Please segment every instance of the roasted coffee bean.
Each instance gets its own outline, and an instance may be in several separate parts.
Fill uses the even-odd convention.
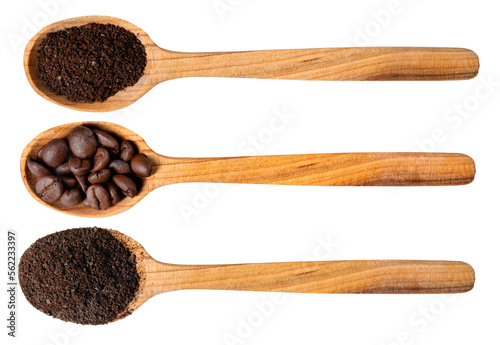
[[[50,174],[50,170],[42,164],[36,161],[31,158],[27,158],[27,166],[30,172],[37,177],[42,177],[46,175]]]
[[[122,160],[112,160],[109,165],[109,167],[114,173],[119,174],[128,174],[132,172],[132,170],[129,164],[126,162]]]
[[[94,184],[88,188],[86,195],[87,195],[87,199],[89,204],[93,209],[100,210],[105,210],[111,206],[111,200],[110,195],[107,189],[103,185],[99,184]]]
[[[39,180],[36,184],[35,188],[36,192],[41,198],[43,200],[50,203],[57,201],[64,191],[64,188],[62,183],[57,176],[53,175],[46,175]]]
[[[149,177],[152,173],[152,166],[147,156],[136,151],[136,147],[133,143],[126,140],[120,141],[108,132],[83,126],[76,126],[70,132],[66,139],[54,139],[39,151],[39,161],[28,158],[27,167],[36,178],[49,177],[35,186],[45,200],[56,200],[61,197],[61,203],[66,206],[73,206],[77,203],[97,209],[106,209],[111,205],[115,205],[125,195],[132,198],[137,195],[140,184],[140,179],[135,177]],[[56,166],[51,167],[48,163]]]
[[[110,196],[112,204],[113,205],[114,205],[121,199],[122,195],[121,191],[113,182],[109,181],[108,181],[104,184],[107,189],[108,189]]]
[[[133,158],[135,152],[133,146],[129,141],[123,140],[120,147],[120,157],[123,161],[128,162]]]
[[[88,172],[89,172],[91,168],[91,164],[92,164],[90,159],[80,159],[74,156],[71,156],[68,162],[71,171],[75,176],[79,176],[84,175]]]
[[[134,173],[139,176],[144,177],[148,177],[151,175],[152,167],[150,162],[148,158],[143,154],[137,154],[132,158],[131,163],[131,167]]]
[[[98,148],[95,155],[93,159],[93,166],[91,170],[93,172],[103,169],[107,167],[110,161],[110,155],[108,151],[104,148],[100,147],[101,148]]]
[[[69,176],[60,176],[60,179],[65,187],[70,189],[75,187],[78,185],[78,181],[73,177]]]
[[[88,178],[88,181],[92,184],[104,183],[105,182],[111,177],[111,170],[109,169],[103,169],[98,171],[97,171],[90,174]]]
[[[65,140],[61,139],[53,139],[46,144],[38,153],[38,158],[42,160],[47,166],[54,168],[64,163],[66,159],[68,152],[68,145]]]
[[[120,149],[120,147],[118,141],[112,135],[107,132],[98,129],[94,129],[94,132],[101,146],[108,148],[112,153],[117,154],[119,153]]]
[[[115,184],[122,190],[123,194],[132,198],[136,196],[137,194],[137,187],[135,183],[132,179],[127,176],[123,175],[114,175],[112,179]]]
[[[81,175],[79,176],[75,176],[75,177],[84,193],[86,193],[88,188],[90,185],[86,176],[87,175]]]
[[[69,146],[73,154],[77,157],[82,159],[91,158],[95,154],[97,147],[97,141],[94,135],[92,130],[87,127],[83,126],[76,126],[69,132],[68,138]]]
[[[55,168],[55,171],[56,175],[65,176],[72,175],[72,173],[70,169],[68,161]]]
[[[72,188],[74,189],[67,190],[62,194],[60,198],[61,202],[64,206],[74,206],[81,202],[83,198],[83,195],[80,189],[81,188]]]

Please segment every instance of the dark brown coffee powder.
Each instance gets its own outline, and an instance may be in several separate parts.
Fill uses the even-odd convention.
[[[82,324],[104,324],[115,320],[118,315],[125,311],[128,305],[133,299],[139,285],[139,276],[136,269],[135,258],[128,249],[107,230],[93,227],[65,230],[41,238],[31,245],[21,257],[19,265],[19,279],[22,290],[28,301],[37,309],[51,316],[67,321]]]
[[[66,96],[70,100],[76,102],[102,102],[119,91],[136,83],[143,74],[147,62],[145,47],[133,33],[119,26],[108,24],[89,23],[85,25],[48,33],[39,46],[37,58],[40,77],[53,93]]]

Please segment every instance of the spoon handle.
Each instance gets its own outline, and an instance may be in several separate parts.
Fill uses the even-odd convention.
[[[256,184],[303,185],[328,186],[419,186],[442,185],[458,185],[470,183],[474,179],[475,171],[474,161],[468,155],[448,153],[338,153],[334,154],[320,154],[242,157],[224,158],[175,158],[159,156],[152,162],[158,166],[154,181],[157,187],[168,184],[184,182],[250,183]]]
[[[332,48],[229,52],[199,53],[186,53],[161,50],[155,55],[154,75],[158,82],[164,80],[183,77],[223,77],[314,80],[453,80],[474,78],[477,74],[479,67],[479,59],[473,51],[461,48],[378,47],[363,47],[361,48]]]
[[[291,262],[287,263],[270,263],[227,265],[179,265],[163,264],[157,267],[164,272],[155,272],[151,287],[163,290],[158,292],[186,289],[205,289],[317,293],[377,293],[381,294],[422,293],[454,293],[470,291],[474,286],[475,276],[473,268],[466,263],[454,261],[420,261],[398,260],[362,260],[358,261]]]

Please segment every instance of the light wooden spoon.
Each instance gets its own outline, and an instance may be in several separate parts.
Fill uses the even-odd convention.
[[[137,100],[158,83],[172,79],[184,77],[227,77],[317,80],[452,80],[473,78],[477,75],[479,67],[479,59],[472,50],[457,48],[381,47],[304,49],[264,51],[193,53],[176,52],[163,49],[157,46],[144,31],[129,22],[116,18],[104,16],[86,16],[68,19],[48,25],[35,35],[26,46],[24,57],[24,66],[27,77],[34,90],[44,98],[59,105],[82,111],[110,111],[128,106]],[[147,62],[144,75],[135,85],[119,92],[102,103],[76,103],[50,91],[39,76],[37,64],[37,53],[40,43],[47,33],[75,26],[80,26],[89,23],[108,23],[120,26],[136,34],[146,48]]]
[[[135,255],[137,271],[140,277],[140,282],[135,297],[124,311],[118,315],[117,320],[130,314],[150,298],[160,293],[186,289],[234,290],[315,293],[358,293],[381,294],[452,293],[466,292],[474,288],[475,274],[473,268],[468,263],[453,261],[378,260],[334,261],[242,264],[232,265],[182,265],[162,263],[152,258],[140,243],[117,231],[108,230]]]
[[[139,135],[126,128],[113,123],[101,122],[75,122],[52,128],[37,135],[23,150],[20,163],[22,179],[28,191],[37,201],[51,208],[68,214],[87,217],[105,217],[120,213],[132,207],[153,190],[164,185],[185,182],[204,182],[326,186],[415,186],[460,185],[467,184],[473,181],[475,173],[475,163],[469,156],[461,154],[445,153],[348,153],[293,155],[214,158],[179,158],[163,156],[154,152]],[[84,125],[105,130],[119,138],[133,142],[139,151],[148,157],[153,167],[151,176],[144,179],[137,195],[133,198],[125,197],[115,205],[105,210],[95,210],[79,204],[72,207],[63,206],[60,201],[50,204],[42,200],[35,192],[36,179],[27,168],[27,157],[36,159],[39,151],[46,143],[55,138],[66,138],[71,129],[78,125]]]

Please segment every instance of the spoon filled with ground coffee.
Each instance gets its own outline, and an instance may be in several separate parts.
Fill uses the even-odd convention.
[[[109,111],[126,107],[137,100],[158,83],[172,79],[186,77],[223,77],[316,80],[452,80],[473,78],[477,75],[479,67],[478,57],[473,51],[457,48],[382,47],[303,49],[265,51],[185,53],[166,50],[157,46],[144,31],[132,24],[117,18],[102,16],[88,16],[68,19],[46,26],[29,41],[25,50],[24,61],[25,72],[33,89],[43,97],[57,104],[73,109],[87,111]]]
[[[174,183],[197,182],[325,186],[417,186],[462,185],[473,181],[475,173],[475,162],[465,154],[443,153],[348,153],[206,158],[178,158],[165,156],[155,153],[139,135],[124,127],[112,123],[100,122],[77,122],[54,127],[39,134],[27,145],[22,154],[20,164],[22,178],[28,191],[36,200],[49,207],[69,214],[88,217],[101,217],[113,215],[127,210],[156,188]]]
[[[43,237],[30,246],[21,257],[19,265],[19,279],[22,290],[28,301],[37,309],[49,315],[66,321],[83,324],[104,324],[118,320],[132,313],[150,298],[160,293],[186,289],[199,289],[320,293],[412,294],[419,293],[459,293],[471,290],[474,286],[475,274],[471,266],[463,262],[449,261],[379,260],[270,263],[227,265],[182,265],[162,263],[153,259],[138,242],[117,231],[93,227],[66,230]]]

